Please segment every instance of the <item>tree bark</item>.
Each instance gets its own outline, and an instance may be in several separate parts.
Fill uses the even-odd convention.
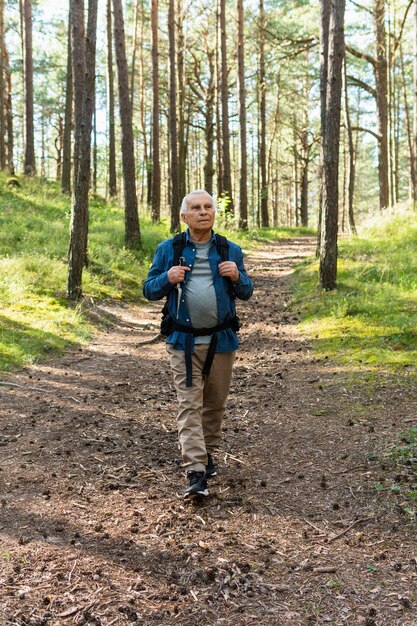
[[[6,170],[6,118],[5,114],[6,106],[5,73],[5,57],[4,53],[5,49],[4,32],[4,4],[3,0],[0,0],[0,170]]]
[[[180,223],[179,212],[180,208],[179,185],[178,143],[177,140],[177,127],[176,112],[177,114],[176,97],[177,90],[176,83],[176,58],[175,23],[175,7],[174,0],[169,0],[168,11],[169,56],[169,66],[170,70],[169,75],[169,127],[171,162],[171,232],[176,232],[180,230]]]
[[[34,111],[33,88],[33,58],[32,35],[32,0],[24,0],[23,6],[24,16],[24,30],[25,52],[25,110],[26,132],[25,152],[24,161],[24,173],[28,176],[36,176],[36,166],[34,142]]]
[[[152,120],[152,221],[157,223],[160,219],[161,187],[161,178],[159,140],[159,61],[158,38],[158,0],[152,0],[151,20],[152,32],[152,81],[153,97]]]
[[[119,104],[122,133],[122,162],[124,185],[125,231],[125,240],[127,248],[136,249],[141,249],[141,240],[136,189],[136,176],[133,135],[131,102],[129,88],[128,70],[127,65],[122,0],[113,0],[114,22],[114,38],[116,53],[116,60],[118,72]]]
[[[228,78],[227,49],[226,22],[226,0],[220,0],[220,20],[221,42],[221,85],[222,137],[222,163],[223,167],[222,174],[222,195],[228,198],[227,212],[234,215],[234,206],[232,190],[230,151],[229,111],[228,102],[229,97]]]
[[[382,210],[389,206],[389,177],[388,154],[388,75],[386,45],[385,14],[385,0],[375,0],[373,10],[376,41],[376,64],[374,65],[377,89],[377,131],[380,138],[378,144],[379,164],[378,168],[379,176],[379,186],[380,208]]]
[[[326,106],[325,111],[325,128],[323,157],[323,200],[320,255],[320,285],[326,289],[336,289],[337,266],[338,204],[338,183],[341,99],[342,79],[342,67],[344,52],[344,20],[345,0],[334,0],[331,10],[329,26]]]
[[[247,184],[247,143],[246,100],[245,75],[244,42],[244,13],[243,0],[237,0],[238,36],[238,70],[239,92],[239,111],[240,133],[240,175],[239,198],[239,228],[243,230],[248,230],[248,207]]]
[[[259,85],[260,107],[260,172],[261,176],[260,189],[260,199],[261,227],[269,227],[268,200],[268,188],[266,158],[266,86],[265,63],[265,23],[264,0],[260,0],[259,6],[260,16],[259,49]]]
[[[113,50],[112,21],[112,11],[111,0],[107,0],[107,73],[108,113],[109,154],[108,169],[109,198],[117,197],[116,155],[115,122],[115,107]]]
[[[355,181],[355,153],[350,115],[347,83],[346,62],[346,56],[345,56],[343,65],[344,77],[344,94],[345,116],[345,120],[348,143],[348,169],[347,184],[348,216],[350,232],[356,235],[357,234],[355,222],[353,202]]]
[[[323,209],[323,190],[322,186],[323,180],[324,152],[325,127],[326,117],[327,78],[328,76],[328,56],[329,34],[329,28],[331,9],[331,0],[321,0],[320,5],[320,139],[320,157],[319,176],[320,180],[319,201],[318,230],[316,256],[320,256],[321,238],[321,229]]]
[[[414,182],[413,191],[413,202],[415,206],[417,203],[417,0],[414,0],[414,13],[413,36],[413,43],[414,47],[413,54],[413,144],[412,160],[413,164],[412,169],[414,174],[413,178]]]
[[[67,63],[66,89],[65,104],[64,124],[63,147],[62,169],[61,188],[62,193],[67,194],[71,194],[71,146],[73,103],[73,88],[71,40],[71,25],[72,21],[71,14],[71,10],[72,0],[70,4],[68,20]]]
[[[68,294],[69,300],[78,300],[82,294],[82,273],[87,254],[88,228],[88,197],[90,180],[92,119],[94,110],[95,71],[97,19],[97,0],[89,0],[88,9],[87,33],[84,41],[84,5],[83,0],[72,0],[72,46],[74,77],[74,94],[76,127],[75,132],[77,147],[77,156],[74,161],[77,165],[77,169],[74,173],[69,252]],[[84,74],[82,84],[77,83],[78,72]],[[76,108],[81,105],[81,112]]]
[[[7,81],[6,115],[7,135],[7,163],[8,169],[11,175],[15,175],[14,160],[14,138],[13,121],[12,98],[12,86],[11,73],[9,65],[9,59],[6,48],[4,46],[5,61]]]
[[[204,114],[205,118],[205,134],[206,152],[204,168],[204,188],[211,196],[213,192],[214,158],[214,124],[213,120],[214,112],[215,82],[214,51],[207,48],[207,58],[209,66],[209,82],[207,88],[205,100],[205,110]]]
[[[186,148],[185,125],[185,91],[184,68],[184,53],[185,43],[183,27],[183,5],[182,0],[177,0],[177,17],[176,21],[178,38],[177,36],[178,46],[177,46],[178,100],[178,170],[179,189],[178,193],[180,202],[186,193]]]

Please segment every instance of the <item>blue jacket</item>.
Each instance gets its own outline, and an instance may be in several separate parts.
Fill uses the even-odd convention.
[[[184,286],[189,278],[191,272],[186,273],[185,280],[182,286],[183,290],[177,319],[178,290],[176,286],[171,285],[168,279],[167,273],[174,263],[174,255],[173,238],[161,242],[157,248],[147,279],[144,284],[143,293],[148,300],[158,300],[168,296],[167,302],[170,315],[181,324],[191,327],[190,318],[184,296]],[[234,317],[236,311],[234,299],[230,297],[227,280],[219,275],[218,265],[221,261],[215,243],[215,238],[213,233],[211,247],[209,251],[209,259],[217,301],[218,324]],[[253,284],[244,267],[242,250],[239,246],[229,241],[229,260],[235,262],[240,274],[238,282],[232,284],[235,296],[242,300],[247,300],[251,297],[253,290]],[[218,332],[217,352],[232,352],[239,347],[236,333],[230,328]],[[187,229],[186,236],[186,244],[182,253],[186,263],[191,269],[194,264],[196,251]],[[187,333],[175,331],[167,337],[167,343],[172,344],[174,348],[184,350]],[[192,338],[192,349],[194,349],[194,338]]]

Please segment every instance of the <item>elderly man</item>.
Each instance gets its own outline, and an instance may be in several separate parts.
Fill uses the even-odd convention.
[[[145,297],[150,300],[157,300],[167,296],[164,319],[167,337],[167,348],[179,405],[177,424],[183,464],[187,474],[188,486],[183,498],[208,495],[207,479],[218,475],[212,454],[220,444],[222,420],[230,383],[233,364],[238,343],[236,332],[239,327],[235,306],[235,297],[246,301],[252,295],[253,285],[246,272],[240,247],[213,233],[213,226],[217,209],[214,200],[206,191],[198,190],[185,195],[181,207],[181,219],[188,227],[186,233],[164,241],[158,247],[143,290]]]

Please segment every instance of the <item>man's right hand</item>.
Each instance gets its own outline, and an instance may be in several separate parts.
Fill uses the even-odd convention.
[[[170,284],[175,285],[184,281],[185,277],[185,273],[191,269],[186,266],[174,266],[169,269],[167,274]]]

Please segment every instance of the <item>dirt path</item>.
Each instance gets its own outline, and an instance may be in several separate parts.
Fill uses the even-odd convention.
[[[251,301],[239,307],[245,325],[224,427],[225,443],[219,458],[219,477],[210,483],[210,496],[202,506],[184,505],[181,495],[185,483],[180,469],[175,423],[175,396],[162,343],[138,345],[156,333],[161,305],[157,302],[142,309],[108,308],[116,323],[87,347],[6,379],[17,387],[0,386],[0,625],[172,625],[193,626],[254,624],[292,626],[319,624],[379,626],[417,626],[417,565],[412,526],[394,494],[375,488],[391,469],[374,458],[416,415],[416,395],[394,380],[372,385],[352,384],[349,369],[337,366],[328,359],[316,360],[296,329],[296,315],[288,310],[290,268],[312,249],[313,241],[302,239],[270,246],[249,260],[257,291]]]

